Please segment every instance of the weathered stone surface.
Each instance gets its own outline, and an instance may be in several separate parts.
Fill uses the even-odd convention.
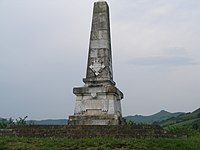
[[[73,92],[76,96],[76,102],[75,106],[74,115],[69,117],[69,125],[116,125],[123,124],[122,114],[121,107],[121,100],[123,97],[123,93],[115,86],[115,82],[113,80],[112,62],[111,47],[110,27],[109,12],[109,8],[107,2],[103,1],[94,3],[94,7],[90,40],[88,56],[88,61],[86,74],[86,78],[82,79],[85,84],[83,87],[77,87],[73,89]]]
[[[169,133],[164,130],[159,126],[155,125],[127,125],[121,126],[109,125],[92,125],[94,126],[83,125],[79,126],[79,125],[75,126],[71,125],[66,126],[60,125],[47,125],[49,126],[41,125],[32,125],[28,126],[14,126],[9,128],[11,129],[0,129],[0,136],[7,136],[28,137],[56,137],[77,138],[81,138],[102,137],[118,137],[123,138],[121,137],[129,138],[134,137],[132,138],[157,137],[173,137],[173,135]],[[101,120],[97,120],[94,124],[102,123]]]
[[[91,32],[89,50],[88,59],[87,72],[86,77],[83,81],[87,84],[89,84],[92,82],[104,82],[102,81],[108,82],[108,81],[114,84],[113,79],[112,63],[111,50],[110,26],[109,12],[109,8],[107,3],[105,2],[95,2],[94,5],[93,15]]]

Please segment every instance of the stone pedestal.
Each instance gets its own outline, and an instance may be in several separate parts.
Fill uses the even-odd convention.
[[[116,125],[123,124],[122,114],[121,107],[121,102],[120,102],[123,97],[123,93],[115,86],[115,82],[113,80],[112,61],[111,44],[110,29],[109,8],[107,2],[103,1],[99,1],[94,3],[93,17],[92,21],[92,25],[90,39],[89,51],[88,56],[88,61],[86,73],[86,78],[82,79],[85,84],[83,87],[78,87],[73,89],[73,92],[76,96],[76,101],[74,115],[69,117],[69,125]]]
[[[74,93],[76,96],[76,103],[75,107],[74,116],[70,116],[69,120],[69,124],[74,125],[115,125],[122,124],[121,105],[120,101],[123,97],[123,96],[122,92],[118,90],[115,86],[109,85],[105,86],[101,85],[103,86],[91,87],[86,87],[74,88]]]

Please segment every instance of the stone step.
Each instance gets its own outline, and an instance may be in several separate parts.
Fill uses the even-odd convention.
[[[1,129],[0,131],[0,135],[2,136],[6,136],[33,137],[57,137],[76,138],[80,138],[101,137],[131,137],[135,138],[154,137],[171,137],[172,135],[168,133],[159,126],[151,125],[134,125],[114,126],[73,126],[65,125],[67,126],[57,125],[46,126],[44,125],[31,125],[27,126],[14,126],[10,128],[12,129]]]

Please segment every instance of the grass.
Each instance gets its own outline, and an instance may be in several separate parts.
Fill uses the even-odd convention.
[[[76,149],[97,150],[118,150],[122,149],[127,150],[131,149],[140,150],[195,150],[199,150],[200,148],[200,138],[198,135],[197,137],[193,136],[194,137],[184,138],[149,138],[145,139],[123,138],[100,138],[82,139],[78,139],[56,138],[38,138],[16,137],[0,137],[0,150],[28,150],[26,149],[33,150],[72,150]]]
[[[194,118],[193,120],[190,120],[178,123],[167,124],[166,127],[164,124],[163,128],[166,129],[170,128],[171,127],[178,127],[178,128],[188,124],[191,124],[194,120],[195,122]]]

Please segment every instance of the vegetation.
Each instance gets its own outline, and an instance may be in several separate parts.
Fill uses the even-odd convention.
[[[112,149],[118,150],[122,149],[127,150],[135,149],[136,150],[189,150],[200,150],[200,132],[189,127],[183,126],[177,127],[169,127],[168,130],[175,136],[171,138],[143,138],[139,139],[133,138],[118,138],[104,137],[94,138],[78,139],[62,138],[48,137],[44,138],[28,137],[12,137],[0,136],[0,150],[24,150],[28,149],[35,150],[65,150],[63,149],[70,150],[78,149],[95,150],[114,150]],[[130,122],[130,126],[133,123],[133,122]]]
[[[180,114],[175,117],[169,118],[162,121],[155,121],[151,123],[159,124],[167,130],[173,135],[176,135],[172,138],[147,138],[143,139],[127,138],[109,138],[109,137],[81,139],[56,138],[42,138],[14,137],[10,137],[0,136],[0,150],[24,150],[28,149],[35,150],[40,150],[68,149],[75,150],[73,149],[100,150],[106,150],[113,149],[117,150],[122,149],[149,150],[153,150],[157,149],[162,150],[200,150],[200,109],[198,109],[192,113]],[[31,123],[26,121],[27,116],[23,118],[20,118],[15,120],[15,121],[11,118],[7,120],[7,119],[0,118],[0,128],[7,128],[14,125],[25,125]],[[127,124],[130,125],[139,124],[134,120],[127,120]],[[153,116],[155,117],[162,118],[162,114],[168,114],[164,111]]]
[[[79,149],[97,150],[125,149],[148,150],[153,150],[157,149],[164,150],[199,150],[200,148],[200,137],[180,138],[151,138],[145,139],[123,138],[100,138],[82,139],[78,139],[56,138],[28,138],[22,137],[24,138],[14,137],[0,137],[0,149],[3,150],[24,150],[28,149],[35,150],[52,150],[56,149],[60,150],[65,149],[72,149],[70,150]]]
[[[6,119],[1,119],[0,122],[0,129],[3,128],[9,128],[10,126],[17,125],[27,125],[26,118],[27,120],[27,116],[26,116],[23,118],[19,117],[19,119],[16,119],[14,122],[14,119],[10,118],[8,120]]]
[[[0,150],[24,150],[28,149],[35,150],[52,150],[56,149],[61,150],[65,149],[72,150],[76,149],[97,150],[109,150],[113,149],[117,150],[122,149],[127,150],[131,149],[140,150],[153,150],[157,149],[162,150],[200,150],[200,132],[189,127],[183,126],[178,127],[169,127],[168,130],[175,136],[171,138],[145,138],[141,139],[129,138],[114,138],[108,137],[94,138],[80,139],[60,138],[50,137],[42,138],[31,137],[16,137],[12,136],[10,137],[4,136],[0,136]],[[130,126],[133,123],[135,122],[130,122]]]

